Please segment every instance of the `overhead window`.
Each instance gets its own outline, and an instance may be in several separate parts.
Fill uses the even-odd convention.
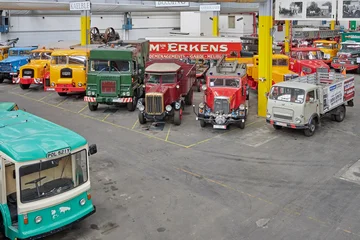
[[[228,28],[231,29],[229,28],[234,29],[235,29],[235,16],[228,16]]]

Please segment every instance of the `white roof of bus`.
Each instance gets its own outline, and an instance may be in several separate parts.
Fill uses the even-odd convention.
[[[181,37],[177,36],[167,36],[163,37],[145,37],[145,39],[150,41],[151,42],[239,42],[240,44],[241,40],[239,36],[239,38],[232,37],[234,38],[224,37],[215,37],[195,36],[185,36]]]
[[[181,66],[177,64],[173,63],[154,63],[147,67],[145,71],[148,72],[176,72]]]

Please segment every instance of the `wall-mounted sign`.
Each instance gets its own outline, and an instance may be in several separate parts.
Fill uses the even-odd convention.
[[[200,11],[203,12],[220,12],[220,6],[222,5],[218,4],[214,5],[210,5],[206,4],[207,5],[200,5]]]
[[[188,7],[190,6],[190,2],[171,1],[156,1],[155,3],[155,7]]]
[[[91,3],[90,1],[86,1],[84,2],[72,2],[68,3],[70,4],[70,11],[90,11],[91,9]]]

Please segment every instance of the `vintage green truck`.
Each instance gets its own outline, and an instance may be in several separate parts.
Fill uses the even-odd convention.
[[[88,104],[90,111],[96,111],[99,104],[115,105],[116,104],[126,104],[129,111],[134,111],[136,108],[138,99],[144,97],[144,82],[145,64],[149,59],[149,40],[132,40],[130,41],[115,41],[101,47],[91,50],[89,60],[87,78],[86,96],[84,97],[84,101],[89,103]]]
[[[360,73],[360,32],[349,32],[345,33],[342,33],[341,40],[341,47],[337,54],[337,57],[334,57],[332,62],[331,65],[334,69],[339,70],[343,69],[344,68],[348,71],[356,71],[359,75]]]

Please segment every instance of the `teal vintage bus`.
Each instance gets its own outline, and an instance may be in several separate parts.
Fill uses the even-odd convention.
[[[19,110],[19,109],[16,103],[12,102],[0,102],[0,111],[14,111]]]
[[[0,111],[0,215],[0,229],[6,237],[12,240],[29,239],[35,239],[47,236],[64,229],[94,213],[95,209],[92,200],[90,190],[89,163],[89,156],[98,152],[95,144],[89,146],[85,138],[72,131],[27,112],[20,110],[15,111]]]

